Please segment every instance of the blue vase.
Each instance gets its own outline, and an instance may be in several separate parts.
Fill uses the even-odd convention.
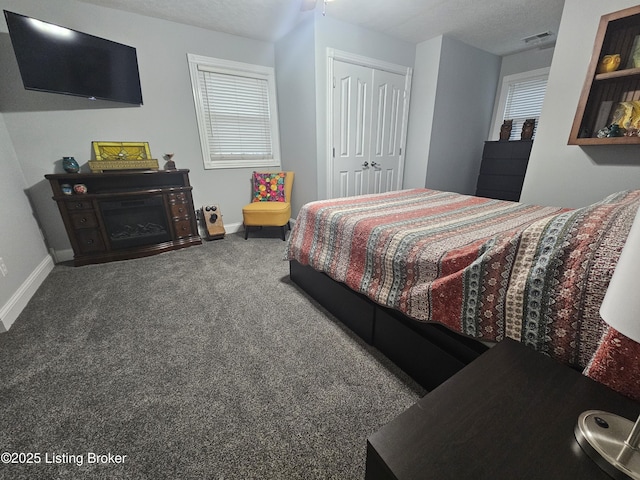
[[[74,157],[63,157],[62,164],[64,170],[68,173],[78,173],[80,168],[78,163],[77,162]]]

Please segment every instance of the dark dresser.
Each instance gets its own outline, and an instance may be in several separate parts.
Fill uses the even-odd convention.
[[[533,142],[532,140],[521,140],[519,141],[489,141],[485,142],[482,161],[476,189],[476,196],[513,201],[519,201],[523,183]]]

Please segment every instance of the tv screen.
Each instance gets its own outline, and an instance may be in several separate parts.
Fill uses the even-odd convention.
[[[102,99],[139,105],[143,103],[135,48],[15,13],[4,10],[11,40],[25,89],[86,97],[92,99]]]

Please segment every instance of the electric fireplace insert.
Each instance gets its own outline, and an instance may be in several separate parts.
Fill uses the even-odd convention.
[[[128,200],[102,201],[99,203],[105,225],[106,231],[113,249],[124,249],[138,246],[154,244],[171,241],[171,237],[167,223],[162,196],[152,196],[154,197],[139,198]]]

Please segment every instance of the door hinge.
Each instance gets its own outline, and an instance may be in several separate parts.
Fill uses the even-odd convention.
[[[333,88],[336,88],[336,79],[337,78],[333,77]]]
[[[333,146],[332,151],[333,158],[335,158],[335,146],[334,148]]]
[[[402,156],[402,148],[400,148],[399,151],[399,156]]]

